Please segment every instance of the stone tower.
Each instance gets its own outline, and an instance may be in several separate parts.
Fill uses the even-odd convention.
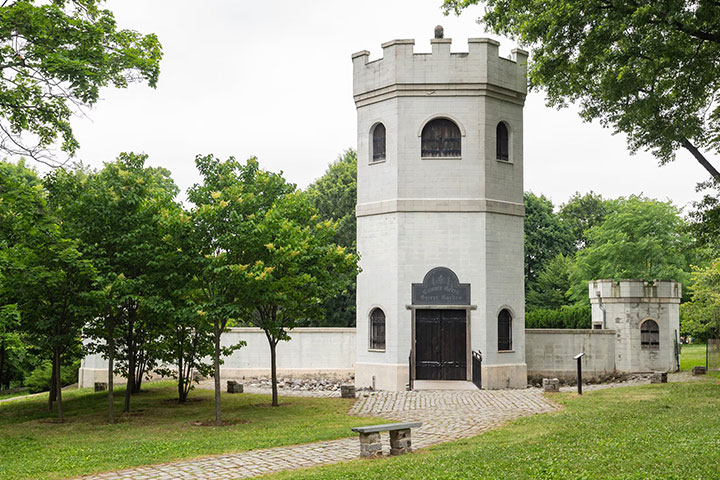
[[[383,58],[370,61],[368,50],[353,54],[354,99],[357,107],[358,167],[357,241],[362,271],[357,282],[357,329],[356,386],[398,391],[405,389],[412,371],[413,379],[472,380],[472,352],[482,352],[482,388],[521,388],[526,386],[524,331],[523,132],[523,107],[526,94],[526,52],[516,48],[509,59],[498,56],[498,42],[485,38],[468,39],[468,52],[451,54],[451,39],[445,39],[439,26],[429,55],[413,53],[414,40],[394,40],[383,44]]]
[[[681,283],[668,280],[657,280],[651,284],[640,280],[625,279],[618,282],[607,279],[589,281],[589,292],[592,311],[592,323],[594,329],[608,329],[616,331],[615,352],[615,368],[622,372],[676,371],[679,367],[679,306],[682,294]]]

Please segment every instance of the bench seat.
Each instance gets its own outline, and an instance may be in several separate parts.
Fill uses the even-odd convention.
[[[382,457],[382,446],[379,432],[390,431],[390,455],[396,455],[411,452],[411,429],[422,426],[422,422],[404,422],[351,428],[352,431],[359,433],[360,446],[361,448],[360,456],[364,458]]]

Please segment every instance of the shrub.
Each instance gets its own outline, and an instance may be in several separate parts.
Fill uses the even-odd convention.
[[[587,329],[591,328],[591,306],[586,304],[563,306],[558,309],[537,309],[527,312],[525,318],[525,324],[526,328],[544,328],[567,329]]]
[[[33,370],[30,374],[25,377],[25,386],[29,388],[30,393],[36,393],[50,390],[50,386],[52,371],[52,365],[50,361],[45,361],[38,367]],[[62,386],[70,385],[77,381],[79,366],[79,361],[67,366],[64,365],[61,371]]]

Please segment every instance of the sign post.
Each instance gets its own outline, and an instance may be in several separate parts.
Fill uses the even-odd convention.
[[[573,357],[577,362],[577,378],[578,394],[582,396],[582,372],[581,359],[585,354],[586,353],[582,352]]]

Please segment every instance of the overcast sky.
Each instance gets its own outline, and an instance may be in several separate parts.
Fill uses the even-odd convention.
[[[467,51],[467,37],[489,36],[476,21],[481,12],[477,7],[466,10],[461,17],[441,15],[441,0],[305,0],[252,1],[248,0],[113,0],[106,2],[121,27],[157,34],[163,46],[164,54],[157,90],[138,84],[123,90],[106,89],[86,118],[75,118],[73,126],[81,146],[77,156],[85,163],[97,167],[123,151],[146,152],[151,164],[167,167],[183,191],[199,179],[193,163],[196,154],[212,153],[223,158],[232,155],[241,159],[256,155],[264,169],[284,171],[286,178],[303,188],[321,175],[342,150],[356,146],[356,113],[352,97],[352,52],[369,49],[372,59],[381,56],[381,43],[395,38],[414,38],[416,52],[429,52],[433,28],[438,24],[445,26],[445,36],[453,39],[452,51]],[[525,189],[550,197],[556,205],[565,201],[576,191],[594,191],[608,197],[641,193],[682,205],[696,198],[694,185],[709,176],[684,150],[673,164],[661,168],[647,152],[630,157],[624,138],[596,124],[584,124],[573,109],[558,111],[545,107],[541,93],[530,93],[525,106]],[[501,56],[516,46],[511,40],[493,37],[501,41]]]

